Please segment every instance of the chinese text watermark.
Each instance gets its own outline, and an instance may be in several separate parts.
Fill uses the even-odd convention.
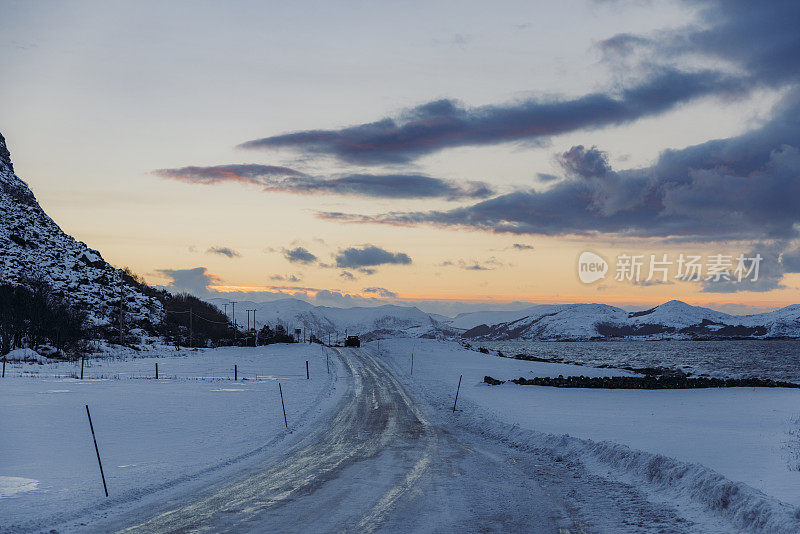
[[[759,275],[759,269],[763,258],[759,253],[752,256],[741,254],[737,256],[724,254],[700,255],[681,254],[676,255],[662,254],[642,254],[636,255],[618,254],[614,268],[614,280],[619,282],[646,283],[667,283],[673,280],[715,282],[729,281],[738,283],[746,281],[757,282]],[[578,261],[578,274],[581,282],[589,284],[604,278],[610,269],[605,259],[595,253],[586,251],[580,255]]]

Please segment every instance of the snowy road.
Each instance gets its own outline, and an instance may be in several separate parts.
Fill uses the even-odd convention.
[[[191,498],[179,497],[155,509],[136,510],[109,523],[95,525],[97,531],[152,532],[184,532],[189,531],[242,532],[406,531],[496,530],[538,532],[557,532],[559,526],[569,527],[565,511],[534,482],[519,475],[506,446],[463,442],[430,422],[416,406],[402,385],[367,351],[346,348],[338,353],[352,375],[352,394],[346,395],[331,421],[293,445],[277,463],[244,473],[240,478],[216,485]]]
[[[420,404],[380,359],[364,349],[337,349],[337,354],[350,373],[349,391],[326,423],[295,441],[281,456],[197,492],[171,498],[158,506],[134,510],[90,526],[92,531],[153,532],[476,532],[540,532],[631,531],[686,532],[694,526],[670,508],[654,504],[629,485],[612,482],[586,472],[582,466],[543,454],[519,451],[458,427],[451,414]]]

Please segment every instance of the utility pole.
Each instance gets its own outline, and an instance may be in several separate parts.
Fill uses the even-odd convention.
[[[123,345],[123,323],[124,319],[123,310],[123,295],[124,291],[123,287],[122,278],[120,275],[120,295],[119,300],[120,298],[119,307],[119,345]]]
[[[224,309],[224,313],[226,316],[227,318],[227,309],[228,303],[224,303],[223,305]]]
[[[251,331],[250,322],[250,313],[252,312],[253,316],[252,325],[252,330],[254,333],[254,346],[256,346],[255,335],[256,326],[255,323],[255,314],[256,310],[255,309],[246,310],[248,311],[248,335]]]
[[[189,346],[193,348],[193,316],[192,309],[190,306],[189,311]]]
[[[256,309],[253,309],[253,327],[255,332],[254,345],[254,346],[258,346],[258,336],[259,332],[257,327],[256,318]]]
[[[233,329],[234,330],[233,335],[234,333],[234,343],[236,340],[236,330],[235,307],[235,302],[231,302],[232,308]]]

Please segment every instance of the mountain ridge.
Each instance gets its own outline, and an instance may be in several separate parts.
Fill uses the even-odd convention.
[[[453,318],[427,313],[414,306],[388,305],[373,307],[338,308],[315,305],[301,299],[288,298],[266,302],[241,301],[236,304],[237,324],[245,327],[247,310],[255,309],[259,326],[282,324],[290,330],[297,328],[323,336],[350,333],[358,334],[368,340],[396,336],[433,337],[481,341],[519,339],[565,341],[601,339],[724,339],[737,338],[800,337],[800,305],[791,305],[774,311],[757,314],[733,315],[675,300],[670,301],[646,310],[631,312],[602,303],[556,304],[541,304],[515,311],[489,311],[462,313]],[[228,300],[222,297],[207,300],[221,308]]]
[[[464,330],[461,337],[477,340],[579,340],[602,339],[705,339],[800,337],[800,305],[792,305],[776,310],[757,314],[733,315],[675,300],[671,300],[655,307],[637,312],[629,312],[617,307],[601,304],[574,304],[555,306],[548,311],[532,308],[520,311],[520,315],[513,319],[492,324],[483,323]],[[461,317],[460,325],[468,324],[465,318]]]
[[[5,138],[0,133],[0,284],[25,285],[33,280],[43,282],[74,305],[87,311],[95,327],[108,327],[118,321],[119,309],[123,309],[124,319],[127,325],[145,326],[163,323],[164,310],[160,300],[143,293],[127,273],[108,264],[99,252],[64,232],[42,209],[28,185],[16,175]]]

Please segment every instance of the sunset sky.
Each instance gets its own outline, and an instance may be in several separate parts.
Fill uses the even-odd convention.
[[[326,306],[407,302],[440,313],[551,302],[598,302],[642,308],[674,298],[735,313],[769,309],[799,302],[800,146],[800,13],[796,2],[682,1],[445,2],[2,2],[0,21],[0,130],[8,141],[17,174],[28,183],[46,212],[67,232],[96,249],[113,265],[130,267],[152,283],[205,296],[262,299],[295,295]],[[667,282],[615,280],[615,265],[621,254],[645,256],[644,279],[650,254],[675,260],[681,255],[763,256],[758,281],[677,280],[674,265]],[[584,250],[598,254],[610,263],[606,278],[587,285],[578,280],[577,260]]]

